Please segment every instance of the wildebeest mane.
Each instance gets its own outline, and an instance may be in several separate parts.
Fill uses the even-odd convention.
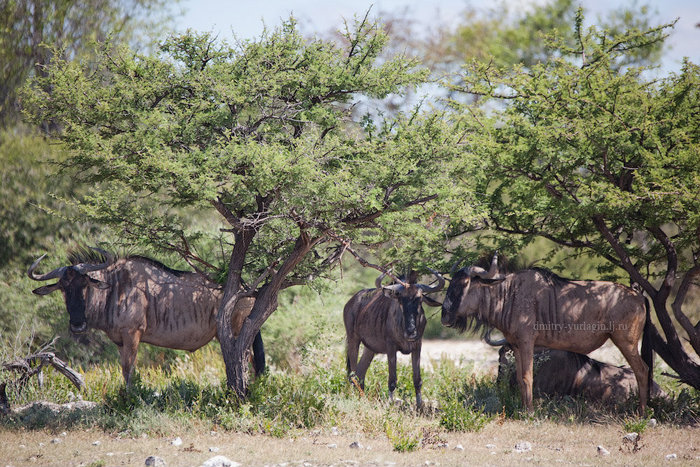
[[[561,286],[571,282],[569,279],[563,278],[550,270],[545,268],[537,267],[532,267],[527,269],[538,273],[542,277],[552,286]]]
[[[75,265],[83,263],[96,264],[108,262],[110,265],[122,258],[119,254],[110,251],[106,253],[110,256],[106,256],[103,252],[87,247],[82,246],[73,249],[68,252],[68,260],[71,265]],[[179,277],[190,273],[187,271],[178,270],[170,267],[155,259],[140,255],[129,255],[124,257],[124,259],[142,261],[167,272]]]

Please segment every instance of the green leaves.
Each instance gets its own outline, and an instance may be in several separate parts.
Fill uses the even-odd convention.
[[[474,63],[465,72],[466,91],[502,99],[507,103],[501,112],[488,116],[472,108],[464,112],[466,125],[482,136],[470,142],[470,147],[484,162],[467,166],[477,173],[475,189],[487,194],[489,217],[493,227],[504,232],[520,234],[530,238],[545,236],[562,245],[591,249],[614,262],[609,243],[601,231],[601,225],[607,226],[624,250],[643,264],[666,258],[664,250],[650,248],[651,237],[646,237],[644,248],[630,242],[634,233],[650,235],[651,229],[672,227],[677,249],[697,243],[695,214],[698,210],[696,182],[699,175],[697,91],[698,67],[687,62],[681,74],[654,81],[647,80],[643,68],[620,68],[638,48],[657,44],[664,38],[667,25],[642,31],[634,30],[614,35],[593,28],[582,30],[580,12],[576,28],[579,34],[578,49],[558,42],[560,53],[555,53],[549,61],[534,65],[526,72],[521,69],[501,70],[489,65]]]
[[[423,81],[427,72],[416,68],[416,62],[401,57],[377,60],[387,39],[379,26],[365,19],[348,28],[345,45],[300,36],[293,19],[254,41],[239,42],[231,46],[205,34],[187,33],[169,38],[154,56],[139,55],[125,48],[101,43],[94,63],[55,61],[44,77],[36,78],[24,91],[26,110],[36,122],[51,119],[61,130],[57,135],[73,152],[67,163],[76,176],[96,187],[80,204],[86,216],[116,226],[129,242],[147,243],[181,252],[190,252],[189,236],[201,234],[204,221],[213,237],[223,228],[235,231],[251,228],[257,233],[252,245],[255,257],[247,260],[246,280],[252,280],[289,253],[301,231],[328,240],[383,242],[407,234],[418,237],[419,227],[444,212],[437,201],[449,184],[439,164],[449,164],[452,135],[440,118],[416,116],[383,122],[376,118],[377,133],[370,135],[353,119],[352,106],[362,98],[381,98]],[[319,265],[327,254],[324,242],[308,261]]]

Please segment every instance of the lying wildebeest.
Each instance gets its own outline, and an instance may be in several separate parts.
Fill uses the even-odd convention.
[[[461,329],[483,325],[498,328],[513,348],[516,362],[516,371],[524,407],[532,411],[533,355],[535,345],[586,354],[596,349],[609,339],[618,347],[634,371],[639,390],[640,410],[643,415],[649,393],[653,357],[649,346],[648,305],[642,294],[624,285],[602,281],[575,281],[563,279],[544,269],[528,269],[508,274],[498,273],[497,256],[495,254],[489,271],[477,266],[464,267],[453,276],[442,307],[442,321],[444,325]],[[644,330],[645,337],[642,348],[646,363],[640,355],[636,347]]]
[[[400,351],[405,354],[411,354],[412,358],[413,381],[416,393],[416,403],[418,408],[422,407],[421,389],[422,383],[420,372],[420,356],[423,334],[427,321],[421,303],[436,307],[441,305],[427,295],[443,289],[444,279],[435,272],[438,282],[434,287],[416,283],[413,277],[407,283],[397,279],[393,285],[382,286],[383,274],[376,279],[374,289],[364,289],[356,293],[348,302],[344,308],[344,321],[347,338],[347,361],[348,375],[351,379],[354,373],[358,379],[360,387],[364,389],[364,380],[366,372],[375,354],[386,354],[389,368],[388,385],[391,399],[396,386],[396,352]],[[364,345],[363,355],[357,363],[360,342]]]
[[[637,383],[633,372],[630,368],[601,362],[579,353],[536,347],[534,356],[533,397],[550,396],[581,396],[586,399],[606,403],[623,403],[631,397],[637,388]],[[514,387],[518,385],[512,359],[510,345],[499,348],[498,380]],[[667,394],[653,381],[649,396],[656,398],[666,398]]]
[[[223,293],[219,285],[196,273],[174,270],[153,259],[137,256],[118,259],[101,250],[95,249],[102,254],[104,262],[97,264],[86,259],[75,259],[74,265],[61,267],[44,274],[38,274],[34,271],[46,254],[37,259],[29,268],[28,275],[31,279],[42,281],[58,279],[56,283],[35,289],[33,293],[43,296],[59,289],[63,293],[70,320],[70,331],[76,334],[83,333],[90,327],[102,330],[119,348],[121,366],[126,385],[130,385],[132,371],[140,341],[166,348],[194,351],[211,341],[216,334],[216,316]],[[253,344],[255,373],[264,372],[265,360],[262,338],[259,332]],[[255,299],[248,298],[239,301],[237,306],[244,307],[249,314]]]

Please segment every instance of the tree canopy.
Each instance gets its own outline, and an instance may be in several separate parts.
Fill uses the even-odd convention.
[[[697,189],[700,173],[699,66],[686,61],[681,72],[656,81],[648,78],[643,67],[625,67],[630,52],[662,41],[670,24],[647,30],[632,30],[613,35],[594,27],[584,30],[580,11],[574,24],[578,43],[571,45],[551,37],[552,58],[527,69],[521,66],[504,68],[476,62],[465,68],[463,91],[508,104],[499,111],[462,107],[466,125],[473,136],[469,141],[471,156],[462,176],[474,182],[474,190],[482,194],[483,226],[512,244],[514,239],[528,242],[537,237],[547,238],[559,245],[607,259],[609,265],[620,268],[651,297],[667,340],[656,335],[655,348],[684,381],[700,387],[700,369],[686,354],[666,308],[673,288],[682,287],[672,304],[675,317],[687,333],[695,353],[700,352],[699,331],[681,310],[687,291],[700,271],[697,261],[700,250],[700,200]]]

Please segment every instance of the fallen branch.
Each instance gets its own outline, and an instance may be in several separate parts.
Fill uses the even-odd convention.
[[[20,393],[31,377],[37,375],[40,386],[43,382],[43,368],[48,365],[52,366],[59,372],[65,376],[79,391],[83,388],[85,383],[82,375],[71,368],[52,352],[44,351],[48,346],[41,351],[22,359],[18,359],[13,361],[2,363],[2,369],[6,371],[18,373],[18,378],[10,383]],[[3,413],[9,412],[9,403],[6,393],[6,383],[0,384],[0,407]]]

